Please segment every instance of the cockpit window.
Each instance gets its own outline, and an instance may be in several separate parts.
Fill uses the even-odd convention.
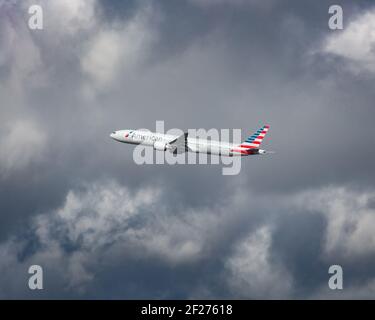
[[[112,134],[116,134],[116,131],[115,131],[113,132],[112,133]]]

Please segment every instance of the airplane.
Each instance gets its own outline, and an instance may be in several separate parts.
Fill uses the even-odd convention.
[[[156,133],[140,130],[121,130],[115,131],[110,134],[110,137],[115,140],[123,143],[134,144],[139,144],[151,146],[156,150],[163,151],[167,151],[177,154],[188,152],[204,153],[231,157],[236,156],[261,155],[273,152],[260,149],[261,144],[270,127],[269,125],[264,125],[262,127],[240,144],[235,144],[221,141],[217,141],[188,137],[188,133],[185,133],[180,136]]]

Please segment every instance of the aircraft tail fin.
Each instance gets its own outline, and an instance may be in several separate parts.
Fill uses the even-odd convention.
[[[259,149],[260,145],[261,145],[262,141],[267,133],[270,127],[269,125],[265,125],[258,130],[252,135],[248,137],[245,141],[241,143],[240,147],[244,148],[255,149]]]

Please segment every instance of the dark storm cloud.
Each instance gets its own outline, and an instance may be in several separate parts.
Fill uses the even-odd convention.
[[[342,258],[335,250],[329,258],[324,256],[330,216],[324,214],[326,208],[317,208],[315,214],[287,203],[302,191],[331,186],[361,187],[363,194],[371,194],[374,178],[373,124],[374,75],[347,70],[347,59],[323,51],[325,40],[335,34],[327,27],[329,2],[301,1],[207,1],[193,0],[188,1],[77,1],[78,7],[41,2],[45,7],[45,30],[36,33],[26,29],[25,14],[28,3],[0,4],[2,18],[0,37],[0,67],[1,125],[5,128],[0,142],[0,238],[6,258],[23,271],[30,262],[46,261],[48,282],[52,284],[42,297],[165,298],[207,297],[307,297],[320,294],[319,288],[326,285],[328,265]],[[110,131],[122,128],[155,128],[155,120],[165,120],[167,128],[242,128],[244,137],[266,122],[272,127],[264,143],[266,148],[278,152],[270,157],[244,159],[240,176],[222,176],[219,165],[136,166],[127,147],[109,140]],[[149,187],[160,189],[162,193],[148,210],[142,207],[132,219],[122,221],[123,236],[106,239],[99,226],[94,227],[108,252],[99,246],[92,250],[86,249],[91,243],[84,227],[75,229],[88,243],[72,237],[68,246],[60,236],[47,237],[46,248],[35,254],[30,243],[44,235],[37,227],[34,235],[11,239],[23,233],[26,226],[35,225],[40,213],[46,219],[45,228],[52,234],[56,224],[62,228],[72,222],[84,224],[88,221],[73,218],[60,221],[59,210],[71,211],[66,205],[68,194],[76,195],[83,215],[95,212],[98,216],[107,203],[106,196],[98,197],[98,204],[93,205],[91,186],[100,184],[113,191],[109,181],[135,193]],[[244,242],[250,258],[256,248],[267,253],[255,267],[291,277],[273,295],[266,276],[259,278],[265,289],[258,292],[236,284],[234,273],[242,274],[257,282],[256,272],[241,269],[242,261],[234,252]],[[352,283],[361,285],[374,276],[367,266],[372,265],[373,254],[370,250],[356,260],[357,268],[346,260]],[[373,8],[371,2],[335,1],[343,6],[346,24]],[[21,283],[9,281],[15,292],[2,292],[2,297],[33,296],[19,290]],[[33,132],[25,136],[13,124],[20,118]],[[60,274],[61,263],[78,275],[71,281]],[[267,227],[261,242],[250,236],[263,226]],[[117,234],[115,224],[103,232]],[[357,239],[348,238],[348,244],[356,247]],[[13,139],[21,142],[13,148],[8,148]],[[58,250],[49,243],[62,243]],[[108,213],[122,210],[111,206]],[[18,252],[18,258],[12,258],[12,252]]]
[[[278,218],[277,228],[273,236],[273,240],[272,251],[276,260],[282,259],[283,263],[294,276],[295,284],[295,297],[302,297],[308,292],[310,293],[327,280],[327,274],[328,266],[326,262],[322,260],[321,253],[323,249],[324,234],[326,231],[326,222],[323,216],[319,214],[305,214],[286,214]],[[293,228],[289,227],[293,224]]]
[[[328,9],[320,3],[312,2],[302,4],[295,2],[288,7],[279,3],[267,10],[261,10],[250,3],[245,8],[227,4],[205,10],[188,2],[185,11],[175,4],[164,10],[160,25],[165,27],[153,52],[158,53],[162,46],[162,61],[175,57],[174,50],[168,51],[170,47],[177,46],[186,52],[186,47],[193,42],[201,52],[192,57],[191,65],[184,59],[185,65],[178,60],[170,66],[175,72],[161,73],[155,72],[155,78],[150,75],[146,80],[129,84],[131,89],[127,97],[152,120],[161,115],[171,126],[183,127],[187,121],[191,127],[241,127],[250,131],[264,122],[270,122],[274,133],[270,138],[278,151],[292,150],[293,157],[290,152],[279,152],[278,159],[275,169],[277,177],[265,174],[270,167],[262,161],[256,177],[260,188],[281,190],[301,188],[307,183],[317,185],[334,182],[345,183],[353,181],[371,183],[372,178],[369,168],[374,159],[373,153],[368,146],[373,135],[371,121],[373,95],[367,78],[362,79],[347,73],[337,73],[335,61],[326,61],[321,55],[313,56],[308,54],[321,46],[322,38],[333,34],[327,27]],[[368,166],[352,166],[358,159],[358,153],[347,150],[354,145],[364,152],[362,159]],[[346,20],[359,10],[352,10],[352,2],[343,2]],[[362,139],[346,133],[361,131],[364,126],[368,132]],[[193,23],[173,23],[180,18],[184,21],[180,9]],[[205,74],[198,87],[195,80],[198,74]],[[184,120],[177,116],[181,111],[185,113]],[[144,95],[145,87],[148,94]]]

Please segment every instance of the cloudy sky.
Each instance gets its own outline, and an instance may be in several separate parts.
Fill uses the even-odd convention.
[[[375,7],[373,1],[333,1],[344,10],[344,29],[332,31],[328,27],[330,1],[226,0],[132,1],[68,0],[0,0],[0,298],[106,298],[304,298],[375,298],[375,105]],[[276,153],[269,156],[243,158],[240,175],[222,176],[222,165],[135,165],[132,155],[133,147],[116,143],[108,137],[112,130],[126,128],[155,128],[155,120],[164,120],[166,129],[215,128],[241,128],[244,137],[267,122],[272,128],[262,144]],[[44,271],[44,291],[30,291],[27,286],[29,265],[40,264]],[[328,267],[336,263],[344,269],[344,290],[334,292],[328,288]],[[33,4],[42,5],[44,17],[44,30],[30,30],[28,8]]]

